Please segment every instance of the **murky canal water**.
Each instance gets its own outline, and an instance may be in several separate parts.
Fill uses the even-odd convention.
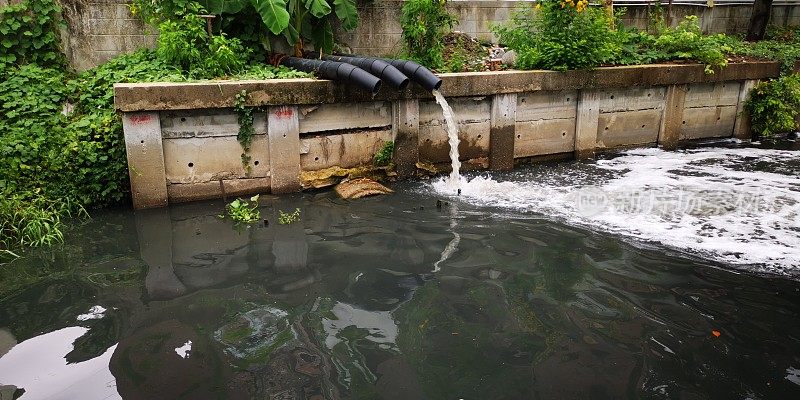
[[[269,223],[239,229],[219,217],[223,201],[182,205],[146,212],[108,211],[75,228],[63,246],[34,254],[0,269],[0,386],[0,397],[23,393],[22,399],[322,398],[445,399],[608,398],[797,398],[800,394],[800,285],[789,271],[797,267],[797,236],[798,164],[796,159],[754,157],[769,163],[748,172],[753,163],[727,149],[665,154],[642,149],[594,164],[539,166],[468,183],[459,199],[446,197],[428,183],[400,183],[392,196],[344,202],[330,192],[262,199],[262,215]],[[616,188],[649,180],[652,191],[679,186],[689,191],[715,181],[730,191],[761,185],[783,200],[785,214],[766,222],[767,212],[751,211],[743,222],[723,212],[674,210],[667,199],[629,218],[648,229],[624,229],[625,209],[612,208]],[[759,257],[740,262],[703,241],[684,254],[669,232],[709,222],[718,244],[758,222],[766,233],[782,230],[779,240],[757,239]],[[607,195],[603,203],[575,201],[574,187],[592,188]],[[290,211],[301,208],[301,222],[278,225],[278,210]],[[753,243],[742,242],[742,257],[749,257]],[[689,228],[674,238],[695,239]],[[689,177],[680,182],[668,180],[670,174]],[[537,183],[547,196],[533,196]],[[654,157],[667,169],[658,172]]]

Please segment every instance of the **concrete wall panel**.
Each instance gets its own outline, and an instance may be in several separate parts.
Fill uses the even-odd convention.
[[[312,171],[337,166],[344,168],[349,168],[371,164],[374,156],[382,147],[385,142],[392,140],[392,130],[380,130],[378,131],[365,131],[354,133],[305,137],[300,139],[300,162],[302,171]]]
[[[690,139],[717,138],[732,137],[736,115],[736,105],[728,105],[730,106],[688,108],[684,110],[680,139],[683,140]]]
[[[459,123],[459,158],[463,161],[476,158],[488,157],[490,144],[489,134],[490,130],[490,123],[487,117],[486,121],[475,123]],[[444,125],[428,125],[419,127],[419,159],[426,162],[437,163],[450,162],[449,151],[448,135]]]
[[[602,113],[599,115],[598,124],[597,147],[602,148],[609,148],[641,144],[656,143],[661,123],[662,111],[659,109],[651,109],[647,110],[629,111],[622,112]]]
[[[162,132],[162,137],[169,138],[210,137],[225,136],[237,136],[239,129],[238,118],[236,114],[230,110],[220,109],[203,109],[199,110],[181,110],[160,112]],[[262,112],[255,112],[252,117],[256,135],[266,135],[266,114]]]
[[[566,90],[562,91],[542,91],[522,93],[517,96],[517,105],[516,122],[558,119],[574,119],[576,115],[576,108],[578,95],[576,90]]]
[[[606,113],[655,109],[659,109],[663,108],[666,90],[664,87],[650,87],[648,88],[623,88],[603,90],[599,95],[600,102],[599,107],[600,113]]]
[[[328,104],[300,107],[299,124],[300,134],[308,133],[339,130],[373,128],[388,127],[392,125],[392,104],[387,101],[368,103],[358,103]]]
[[[241,161],[242,147],[235,136],[180,139],[163,139],[166,178],[169,183],[198,183],[227,179],[253,177],[269,177],[269,167],[270,163],[267,139],[266,135],[256,135],[251,146],[251,173],[248,175]]]
[[[687,89],[684,102],[686,108],[703,107],[712,105],[717,106],[728,106],[738,104],[740,84],[739,82],[717,82],[706,84],[696,84],[690,85]]]
[[[566,119],[553,119],[517,122],[516,127],[516,136],[514,148],[514,157],[517,158],[571,152],[574,150],[575,138],[575,118],[568,118]]]

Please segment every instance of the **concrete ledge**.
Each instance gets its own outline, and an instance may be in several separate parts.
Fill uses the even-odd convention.
[[[447,97],[461,97],[571,89],[600,89],[620,87],[663,86],[693,83],[754,80],[766,79],[779,76],[780,63],[764,61],[732,64],[713,74],[705,74],[703,64],[659,64],[635,66],[605,67],[590,71],[511,71],[439,74],[443,81],[441,92]],[[417,85],[411,85],[409,89],[399,92],[385,86],[374,99],[369,94],[355,91],[344,85],[327,80],[303,79],[277,79],[260,81],[215,81],[191,83],[128,83],[115,85],[115,108],[124,112],[226,108],[233,107],[236,94],[245,89],[250,95],[251,106],[320,104],[329,103],[362,102],[433,97]]]

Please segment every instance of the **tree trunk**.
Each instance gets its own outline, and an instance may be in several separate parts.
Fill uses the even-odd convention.
[[[746,39],[748,41],[754,41],[763,40],[770,17],[773,0],[755,0],[753,5],[751,18],[749,24]]]

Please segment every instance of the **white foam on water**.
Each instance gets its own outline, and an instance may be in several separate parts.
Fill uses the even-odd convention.
[[[88,313],[81,314],[76,317],[77,321],[84,321],[97,319],[101,319],[104,317],[104,313],[108,310],[103,307],[99,305],[94,305],[96,306],[91,307]]]
[[[181,346],[180,346],[174,349],[177,354],[184,359],[189,357],[192,347],[192,341],[190,340],[186,340],[188,341]]]
[[[723,148],[715,147],[673,152],[652,148],[626,151],[617,157],[590,164],[574,164],[564,167],[544,167],[523,179],[501,182],[484,175],[463,182],[460,199],[469,203],[544,214],[558,220],[603,232],[608,232],[663,245],[750,270],[800,275],[800,176],[790,167],[785,172],[781,168],[791,162],[796,171],[800,156],[798,152],[744,148]],[[452,187],[441,180],[433,181],[434,190],[443,194],[453,195]],[[773,166],[770,172],[753,170],[756,163]]]

